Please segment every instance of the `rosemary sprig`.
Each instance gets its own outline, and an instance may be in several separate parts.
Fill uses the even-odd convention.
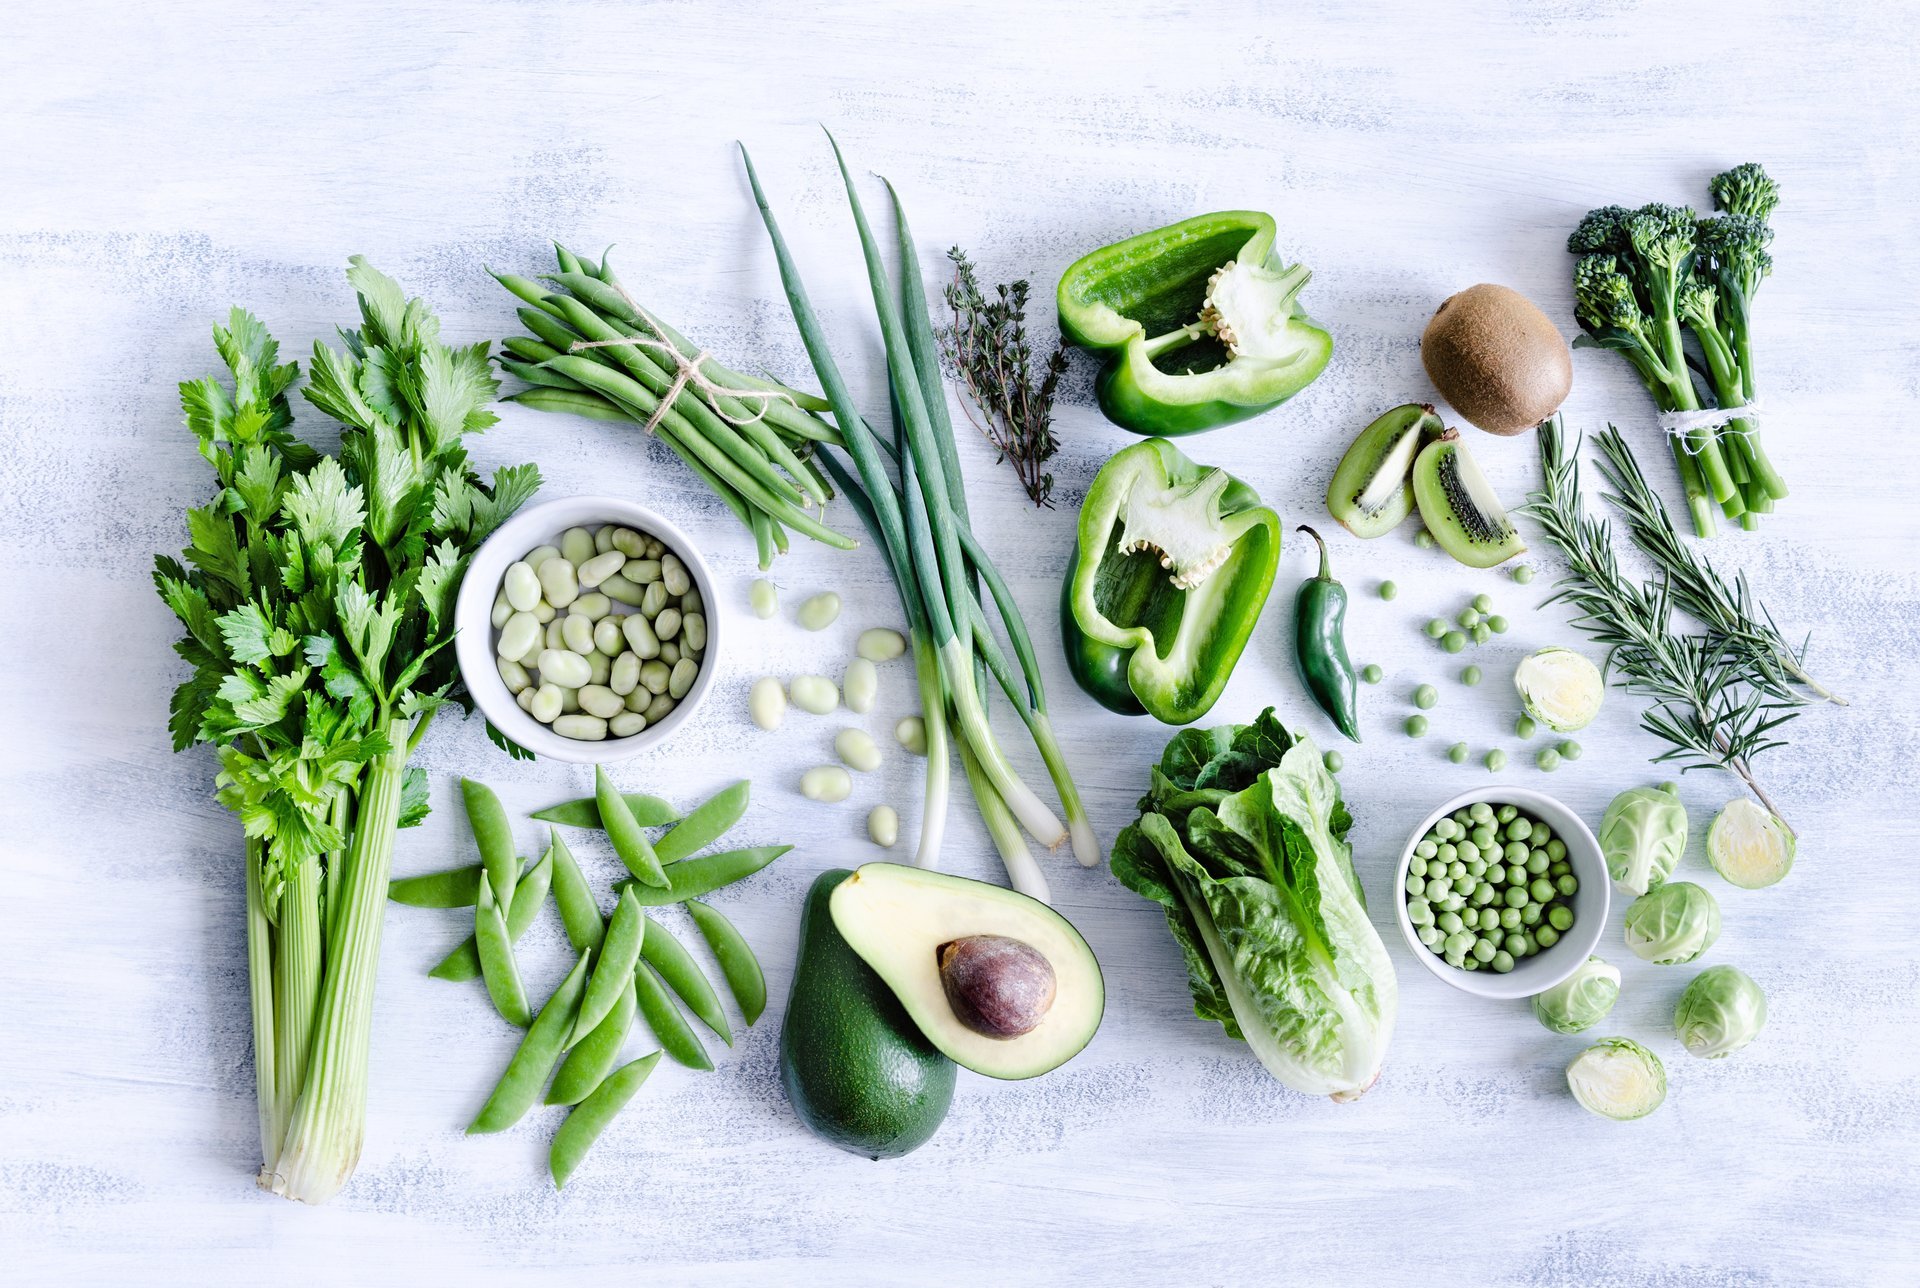
[[[981,417],[964,407],[969,419],[999,452],[999,459],[1011,462],[1034,504],[1049,508],[1054,477],[1042,467],[1059,449],[1051,428],[1051,411],[1058,384],[1067,369],[1066,342],[1062,339],[1048,358],[1037,381],[1024,319],[1030,284],[1025,280],[999,285],[990,300],[981,288],[971,259],[957,246],[947,252],[955,267],[955,279],[943,292],[954,321],[940,333],[942,351],[953,376],[960,380]]]
[[[1718,768],[1736,775],[1770,813],[1780,815],[1753,772],[1752,761],[1763,751],[1785,744],[1773,732],[1795,716],[1804,699],[1780,700],[1750,653],[1727,636],[1674,631],[1672,579],[1643,584],[1628,577],[1618,565],[1608,520],[1587,515],[1582,505],[1576,444],[1569,451],[1557,418],[1538,430],[1545,483],[1521,510],[1541,524],[1549,543],[1560,551],[1570,567],[1547,602],[1565,602],[1578,611],[1573,623],[1609,649],[1608,672],[1619,687],[1652,701],[1642,716],[1642,727],[1672,745],[1654,762],[1681,761],[1683,770]]]
[[[1603,455],[1599,468],[1610,490],[1602,495],[1623,514],[1631,538],[1656,564],[1667,579],[1673,602],[1740,654],[1750,659],[1761,686],[1781,701],[1799,701],[1805,696],[1792,686],[1798,685],[1816,699],[1843,706],[1848,702],[1814,680],[1803,667],[1805,644],[1797,649],[1788,642],[1764,606],[1757,602],[1743,571],[1730,584],[1680,536],[1663,502],[1650,486],[1620,431],[1611,426],[1595,436]]]

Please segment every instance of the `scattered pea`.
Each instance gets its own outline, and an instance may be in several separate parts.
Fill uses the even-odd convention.
[[[1481,622],[1481,614],[1470,607],[1462,610],[1455,619],[1456,623],[1463,629],[1470,629]]]
[[[1423,629],[1429,637],[1438,640],[1448,633],[1450,625],[1445,619],[1436,617],[1428,621]]]
[[[1407,736],[1416,738],[1424,736],[1428,729],[1428,721],[1425,716],[1414,715],[1407,718],[1404,724],[1404,729]]]
[[[1498,773],[1504,769],[1507,762],[1507,754],[1501,749],[1495,748],[1488,751],[1485,755],[1483,763],[1489,772]]]
[[[1557,750],[1562,760],[1569,761],[1575,761],[1579,759],[1582,753],[1582,748],[1578,742],[1571,740],[1564,740],[1557,744]]]
[[[1472,608],[1480,614],[1485,615],[1490,613],[1493,606],[1491,597],[1484,592],[1475,596],[1471,602]]]
[[[1527,565],[1517,565],[1512,570],[1510,575],[1513,581],[1520,584],[1529,584],[1533,579],[1533,570]]]
[[[1397,596],[1397,586],[1392,580],[1383,580],[1378,587],[1379,598],[1389,602]]]
[[[1475,625],[1471,630],[1470,634],[1474,644],[1485,644],[1490,640],[1492,633],[1491,628],[1483,621]]]
[[[1384,676],[1383,669],[1376,664],[1368,664],[1361,668],[1361,677],[1367,684],[1379,684]]]
[[[1493,634],[1504,634],[1509,628],[1508,619],[1501,615],[1493,615],[1486,618],[1485,623]]]
[[[801,777],[800,787],[801,795],[810,800],[831,803],[843,801],[851,794],[852,780],[846,769],[836,765],[826,765],[807,770]]]
[[[833,592],[821,592],[810,597],[802,603],[796,614],[797,624],[810,631],[820,631],[831,625],[838,618],[841,608],[841,597]]]
[[[1523,739],[1531,738],[1536,732],[1536,724],[1532,717],[1523,713],[1515,720],[1515,732],[1517,736]]]
[[[1461,683],[1470,687],[1478,685],[1482,678],[1481,669],[1475,665],[1469,665],[1462,670],[1460,677]]]
[[[1465,762],[1470,754],[1470,750],[1467,744],[1463,742],[1453,744],[1448,750],[1447,757],[1453,764],[1461,764]]]
[[[1467,637],[1459,631],[1448,631],[1441,641],[1442,646],[1448,653],[1459,653],[1466,647]]]
[[[1538,769],[1544,772],[1552,772],[1558,768],[1561,759],[1560,755],[1555,749],[1548,747],[1540,750],[1535,757],[1535,762]]]
[[[1416,546],[1425,549],[1432,549],[1435,545],[1435,539],[1427,529],[1421,527],[1415,534],[1413,539]]]

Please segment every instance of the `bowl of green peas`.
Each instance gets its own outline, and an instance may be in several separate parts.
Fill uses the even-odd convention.
[[[1529,997],[1561,982],[1583,963],[1599,944],[1609,910],[1610,884],[1599,845],[1580,817],[1560,801],[1527,787],[1494,785],[1463,793],[1433,810],[1412,833],[1396,871],[1397,920],[1411,950],[1428,970],[1449,985],[1483,997],[1513,999]]]

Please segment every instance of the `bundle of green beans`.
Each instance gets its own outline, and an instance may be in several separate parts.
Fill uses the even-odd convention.
[[[823,506],[833,493],[809,459],[814,443],[838,444],[840,433],[811,412],[821,404],[774,382],[730,370],[690,344],[681,334],[635,302],[618,282],[605,256],[599,264],[555,244],[559,271],[539,280],[494,272],[493,277],[524,303],[517,316],[532,334],[505,339],[501,367],[531,386],[505,399],[534,408],[648,425],[753,532],[762,569],[788,549],[788,529],[843,550],[855,542],[806,512]]]
[[[951,730],[982,816],[1017,890],[1045,900],[1049,892],[1020,829],[1052,848],[1070,836],[1078,860],[1089,867],[1099,861],[1099,846],[1051,726],[1040,672],[1022,616],[1003,579],[972,532],[932,326],[904,211],[893,193],[902,272],[896,296],[854,185],[835,144],[884,340],[895,430],[890,443],[869,427],[852,400],[752,166],[742,149],[753,193],[773,245],[790,306],[840,433],[817,442],[844,451],[851,469],[823,450],[817,458],[858,511],[889,564],[909,622],[926,727],[928,784],[917,863],[932,867],[940,851],[950,776],[947,735]],[[1066,827],[1018,775],[996,740],[986,716],[986,674],[991,673],[1030,733],[1068,818]],[[1022,674],[1016,676],[989,624],[978,585],[984,581]]]

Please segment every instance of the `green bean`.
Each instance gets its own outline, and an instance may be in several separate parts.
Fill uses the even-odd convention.
[[[743,815],[749,803],[750,781],[742,780],[723,790],[697,807],[655,843],[655,854],[663,865],[683,860],[723,836]]]
[[[622,990],[614,1008],[593,1031],[575,1045],[565,1058],[546,1096],[545,1103],[571,1105],[584,1100],[599,1085],[616,1063],[636,1017],[637,1004],[633,987],[630,983]]]
[[[502,401],[514,402],[540,411],[568,413],[605,421],[631,422],[631,417],[615,403],[589,391],[578,391],[549,386],[535,386],[503,396]]]
[[[639,958],[647,922],[630,891],[623,894],[616,908],[582,1001],[568,1046],[580,1042],[612,1011]]]
[[[724,915],[709,905],[690,898],[684,905],[712,951],[749,1027],[753,1025],[764,1011],[766,1000],[766,985],[763,971],[748,942]]]
[[[444,909],[473,906],[476,901],[480,868],[476,865],[470,865],[460,868],[390,880],[388,896],[390,900],[407,906]]]
[[[624,1066],[611,1075],[583,1102],[571,1111],[556,1133],[550,1147],[549,1166],[556,1188],[562,1188],[605,1128],[639,1090],[659,1060],[660,1053],[656,1051]]]
[[[505,918],[509,940],[517,943],[544,903],[553,873],[550,851],[520,878],[515,888],[513,901]],[[463,981],[481,977],[483,972],[475,936],[469,936],[428,973],[435,978],[456,981]],[[480,886],[476,870],[475,889]]]
[[[467,1129],[468,1134],[492,1133],[509,1129],[536,1103],[571,1030],[589,967],[589,954],[582,951],[571,971],[544,1005],[527,1032],[488,1099]]]
[[[488,993],[497,1011],[510,1023],[518,1027],[526,1027],[530,1018],[528,1003],[505,921],[494,898],[491,881],[482,881],[476,908],[476,930],[477,951]]]
[[[621,800],[602,767],[595,765],[596,794],[605,831],[616,853],[626,867],[640,880],[652,886],[666,887],[667,880],[656,852],[640,826],[629,813],[620,807]]]
[[[639,962],[634,972],[636,998],[639,1010],[667,1054],[685,1067],[710,1071],[714,1067],[693,1029],[675,1005],[665,986],[647,963]]]
[[[481,858],[481,864],[492,887],[494,900],[503,916],[510,908],[514,881],[519,869],[519,859],[515,853],[510,820],[503,806],[491,788],[474,780],[462,778],[461,788],[464,805]]]
[[[557,829],[550,829],[551,838],[549,852],[554,862],[552,882],[554,897],[570,942],[576,952],[600,947],[605,935],[605,922],[592,891]]]
[[[726,1044],[731,1046],[731,1030],[717,995],[697,963],[682,944],[657,922],[649,918],[641,948],[642,955],[662,979],[696,1016]]]
[[[663,906],[705,895],[758,872],[793,847],[786,845],[770,845],[718,852],[680,861],[667,870],[667,887],[657,888],[630,879],[617,883],[618,888],[631,891],[643,907]]]
[[[549,806],[530,815],[532,819],[565,826],[599,829],[602,825],[597,799],[592,795]],[[644,827],[661,826],[678,822],[681,816],[670,803],[661,798],[643,793],[624,793],[623,798],[636,823]]]

